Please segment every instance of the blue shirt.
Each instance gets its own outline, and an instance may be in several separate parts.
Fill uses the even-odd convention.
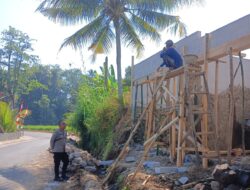
[[[176,48],[171,47],[167,49],[162,51],[160,55],[160,57],[164,59],[165,60],[168,56],[168,58],[172,59],[174,63],[174,67],[172,68],[176,69],[182,66],[183,65],[183,61],[181,55],[174,49]],[[164,60],[164,63],[160,65],[162,66],[159,67],[163,67],[165,64],[168,68],[169,67],[169,63],[166,63]]]

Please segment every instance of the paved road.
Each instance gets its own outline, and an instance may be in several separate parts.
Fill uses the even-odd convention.
[[[4,143],[0,145],[0,190],[5,190],[10,189],[12,190],[16,189],[20,189],[36,190],[41,188],[37,186],[30,186],[30,184],[37,184],[39,180],[34,173],[35,166],[36,168],[37,166],[40,173],[39,165],[39,161],[37,165],[32,165],[30,164],[38,161],[42,159],[44,161],[51,162],[51,159],[49,160],[47,151],[46,151],[49,146],[49,140],[52,134],[48,133],[25,132],[25,137],[21,140],[8,143],[4,144]],[[43,173],[49,172],[48,170],[43,168]],[[46,155],[41,159],[41,154]],[[26,168],[29,166],[31,168]]]
[[[16,142],[12,144],[11,143],[6,145],[1,148],[1,145],[0,148],[0,170],[3,168],[12,167],[17,165],[24,164],[28,163],[33,160],[37,157],[39,153],[43,152],[45,150],[49,147],[49,140],[52,134],[48,133],[47,133],[25,132],[24,135],[28,137],[24,141]]]

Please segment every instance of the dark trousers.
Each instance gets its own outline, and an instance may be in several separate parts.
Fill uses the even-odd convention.
[[[66,174],[67,167],[69,162],[68,154],[64,152],[60,153],[62,152],[58,153],[54,153],[54,167],[55,177],[59,177],[59,169],[60,163],[62,160],[63,164],[62,171],[62,176],[65,176]]]

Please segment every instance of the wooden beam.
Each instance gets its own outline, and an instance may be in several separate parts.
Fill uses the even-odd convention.
[[[245,36],[244,36],[240,38],[236,39],[232,41],[230,41],[217,47],[211,48],[210,47],[208,53],[207,58],[210,59],[216,60],[226,56],[228,55],[228,49],[231,48],[232,48],[232,55],[233,53],[233,52],[237,52],[245,50],[250,48],[250,34]],[[199,63],[203,63],[204,61],[204,55],[199,55],[198,62]]]

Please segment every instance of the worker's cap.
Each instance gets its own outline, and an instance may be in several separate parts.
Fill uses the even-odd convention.
[[[165,43],[167,47],[172,47],[174,44],[172,40],[167,40]]]

